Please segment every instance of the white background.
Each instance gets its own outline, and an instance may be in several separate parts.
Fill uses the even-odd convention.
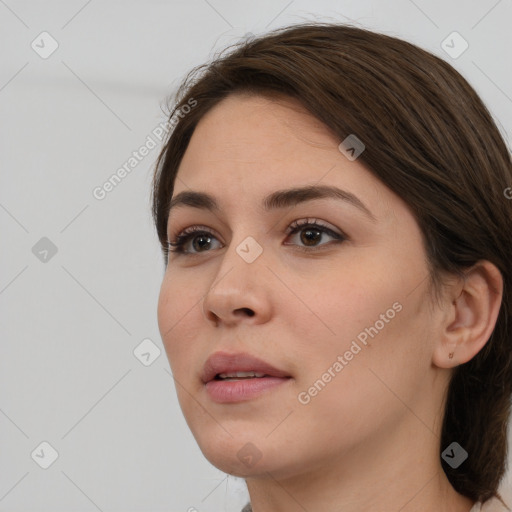
[[[488,105],[508,142],[512,131],[512,67],[510,63],[512,0],[432,1],[423,0],[263,1],[254,2],[229,0],[147,1],[79,0],[57,1],[0,0],[0,237],[0,511],[185,511],[194,506],[199,512],[238,511],[247,500],[244,482],[220,472],[204,459],[182,417],[156,322],[156,306],[164,265],[151,219],[149,195],[153,168],[159,148],[154,149],[101,201],[92,194],[143,144],[165,117],[162,106],[189,69],[210,59],[216,52],[250,32],[258,34],[280,26],[312,19],[347,22],[409,40],[446,59],[467,78]],[[457,30],[470,46],[455,60],[440,47],[443,40]],[[132,351],[146,338],[162,351],[150,366],[144,366]],[[33,246],[45,236],[57,247],[57,253],[43,263],[32,251]],[[33,41],[48,50],[51,40],[38,37],[46,30],[59,47],[45,60],[31,46]],[[39,466],[52,455],[44,440],[58,452],[58,458],[47,470]]]

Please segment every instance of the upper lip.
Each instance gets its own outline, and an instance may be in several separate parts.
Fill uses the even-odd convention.
[[[248,372],[253,371],[276,377],[290,377],[287,373],[274,367],[268,363],[258,358],[246,353],[238,353],[214,352],[207,360],[203,368],[201,377],[203,382],[206,383],[214,379],[216,375],[221,373],[244,372]]]

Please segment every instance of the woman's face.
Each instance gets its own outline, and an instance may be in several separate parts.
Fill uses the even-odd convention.
[[[432,363],[434,329],[428,291],[428,274],[420,229],[405,203],[356,160],[350,160],[337,148],[341,141],[291,99],[271,100],[262,96],[230,95],[202,118],[193,135],[177,174],[172,198],[187,190],[210,195],[219,207],[213,211],[200,202],[176,205],[169,215],[168,236],[172,243],[184,229],[201,225],[200,232],[191,235],[182,248],[185,252],[171,253],[159,296],[158,324],[176,383],[177,396],[187,422],[207,460],[223,471],[240,476],[254,476],[268,472],[283,477],[330,465],[368,463],[369,459],[392,454],[423,438],[431,440],[434,417],[439,413],[443,387]],[[250,370],[236,355],[244,353],[264,361],[289,378],[270,377],[203,382],[203,369],[208,358],[218,352],[235,356],[229,369]],[[277,192],[308,187],[337,187],[343,194],[310,200],[308,194],[282,195],[290,201],[276,201],[264,208],[265,199]],[[311,225],[289,232],[297,222]],[[364,132],[355,135],[364,141]]]

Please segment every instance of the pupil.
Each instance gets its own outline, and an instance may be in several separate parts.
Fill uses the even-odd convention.
[[[194,238],[193,242],[194,248],[196,250],[206,247],[204,246],[210,243],[210,237],[205,235],[200,235],[195,238]],[[205,243],[198,243],[200,244],[195,243],[199,240],[207,240],[207,242]]]
[[[321,232],[317,229],[313,229],[309,228],[309,229],[302,230],[305,235],[305,237],[301,237],[302,241],[306,245],[314,245],[314,242],[319,241],[318,240],[318,238],[321,237]]]

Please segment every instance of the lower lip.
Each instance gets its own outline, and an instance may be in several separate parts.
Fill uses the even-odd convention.
[[[206,383],[206,389],[209,396],[214,402],[221,403],[229,403],[249,400],[257,397],[269,390],[277,387],[287,382],[290,378],[266,377],[256,378],[237,380],[229,380],[225,381],[219,380],[213,380]]]

